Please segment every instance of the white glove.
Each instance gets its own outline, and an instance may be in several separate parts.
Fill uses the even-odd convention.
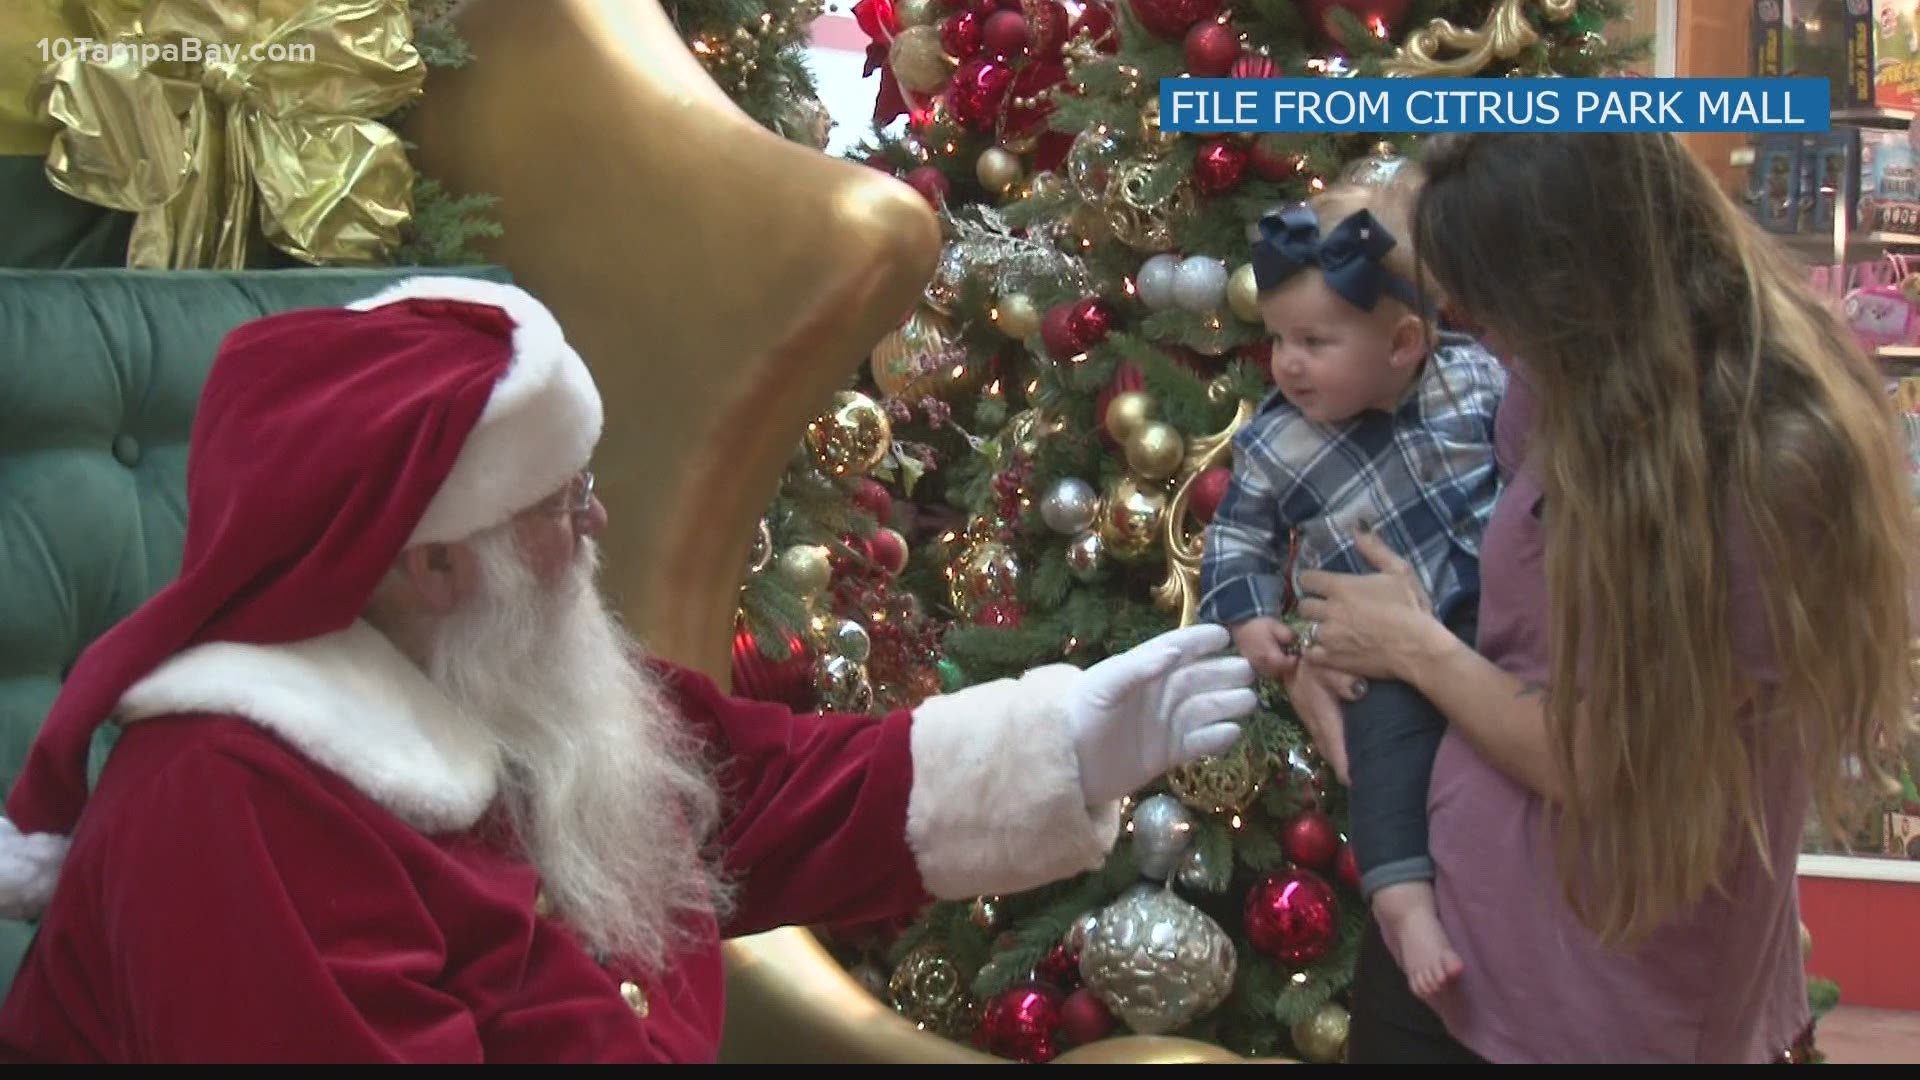
[[[1085,803],[1096,806],[1131,793],[1175,767],[1198,758],[1223,753],[1234,745],[1242,731],[1234,721],[1251,713],[1258,705],[1252,663],[1237,655],[1213,656],[1230,646],[1231,636],[1223,626],[1202,624],[1171,631],[1092,666],[1075,684],[1065,701],[1066,721],[1078,758]]]

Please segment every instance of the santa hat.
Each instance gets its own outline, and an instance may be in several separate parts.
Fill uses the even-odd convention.
[[[603,408],[590,374],[547,310],[521,288],[466,278],[417,277],[347,307],[290,311],[243,324],[225,337],[204,386],[190,441],[187,475],[187,528],[179,577],[85,651],[64,683],[0,818],[0,917],[32,918],[46,906],[86,796],[91,740],[130,687],[176,653],[211,641],[278,646],[349,629],[403,549],[419,544],[462,540],[504,522],[554,493],[585,466],[602,430]]]

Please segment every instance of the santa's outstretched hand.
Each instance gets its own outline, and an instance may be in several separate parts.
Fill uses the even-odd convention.
[[[1078,757],[1083,792],[1089,806],[1125,797],[1175,767],[1198,758],[1224,753],[1240,738],[1241,728],[1235,721],[1251,713],[1258,704],[1253,666],[1243,657],[1222,653],[1232,643],[1229,631],[1219,625],[1201,624],[1168,632],[1090,667],[1070,692],[1065,715]]]

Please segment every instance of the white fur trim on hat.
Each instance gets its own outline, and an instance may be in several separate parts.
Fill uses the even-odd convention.
[[[17,920],[33,920],[44,911],[51,898],[70,843],[66,837],[48,833],[23,834],[8,819],[0,818],[0,917]]]
[[[601,434],[604,419],[602,402],[587,366],[567,342],[554,316],[525,290],[506,284],[458,276],[422,276],[407,279],[349,307],[360,312],[408,299],[442,299],[489,305],[502,309],[515,324],[512,359],[450,473],[409,539],[409,546],[460,541],[501,524],[559,490],[586,465]]]

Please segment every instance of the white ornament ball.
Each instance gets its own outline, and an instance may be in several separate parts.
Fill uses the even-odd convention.
[[[1160,254],[1148,259],[1141,267],[1136,276],[1136,289],[1143,303],[1152,310],[1164,310],[1175,305],[1175,279],[1182,260],[1173,254]]]
[[[1192,256],[1181,262],[1175,275],[1173,288],[1175,301],[1182,309],[1198,314],[1205,314],[1219,309],[1224,301],[1229,278],[1229,273],[1222,260],[1207,256]]]

